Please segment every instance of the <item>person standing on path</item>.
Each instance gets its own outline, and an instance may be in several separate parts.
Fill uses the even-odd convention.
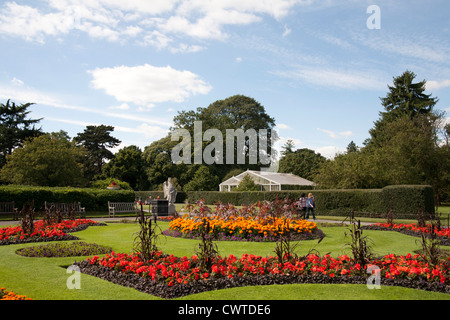
[[[310,194],[309,192],[306,202],[306,219],[309,219],[309,215],[311,211],[314,220],[316,220],[314,209],[315,207],[315,202],[314,197],[311,192]]]

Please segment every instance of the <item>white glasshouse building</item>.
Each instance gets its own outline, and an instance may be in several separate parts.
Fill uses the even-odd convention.
[[[276,191],[294,189],[298,189],[305,186],[308,186],[308,188],[315,186],[314,182],[308,180],[292,174],[286,173],[279,173],[260,171],[247,170],[236,176],[234,176],[222,182],[219,186],[219,190],[224,192],[233,191],[237,188],[240,182],[241,182],[245,175],[249,175],[253,180],[255,184],[259,186],[261,191]]]

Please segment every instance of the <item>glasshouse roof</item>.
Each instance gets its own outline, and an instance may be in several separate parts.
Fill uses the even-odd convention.
[[[281,186],[313,186],[316,184],[313,182],[308,180],[292,174],[286,173],[278,173],[262,171],[247,170],[236,176],[230,178],[220,184],[219,189],[221,191],[231,191],[238,186],[242,179],[247,175],[248,175],[252,178],[256,185],[262,186],[261,190],[281,190]]]

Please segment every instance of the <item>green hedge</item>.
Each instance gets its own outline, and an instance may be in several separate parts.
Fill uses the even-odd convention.
[[[143,201],[151,199],[156,199],[159,195],[160,199],[164,199],[164,192],[162,191],[136,191],[135,193],[137,198],[139,199],[139,198]],[[176,201],[174,202],[178,203],[182,203],[186,202],[187,198],[187,196],[186,192],[177,192]]]
[[[74,202],[80,202],[82,206],[86,208],[86,211],[107,211],[107,205],[108,201],[119,202],[133,202],[135,199],[135,192],[126,190],[113,190],[86,188],[54,187],[45,187],[23,186],[9,185],[7,186],[0,186],[0,202],[5,202],[14,201],[16,207],[20,210],[22,206],[32,200],[34,200],[34,204],[36,211],[40,211],[44,209],[44,202],[63,202],[67,203]]]
[[[192,203],[200,199],[204,199],[207,204],[213,204],[217,202],[230,203],[236,205],[249,204],[265,200],[271,201],[278,197],[280,199],[299,199],[302,193],[308,194],[310,191],[314,194],[316,202],[316,212],[321,215],[338,215],[345,216],[353,209],[357,216],[378,217],[383,215],[392,208],[397,218],[414,218],[419,209],[423,209],[426,213],[434,214],[434,196],[432,186],[414,185],[399,185],[397,186],[389,186],[382,189],[347,189],[325,190],[312,190],[278,191],[266,192],[262,191],[244,192],[195,191],[190,192],[186,192],[188,201]]]
[[[389,186],[382,189],[383,207],[385,211],[389,210],[392,208],[395,214],[400,215],[406,215],[412,212],[416,214],[418,210],[422,210],[426,213],[433,214],[435,209],[434,194],[433,188],[431,186],[415,185],[404,186],[400,185],[398,186]]]

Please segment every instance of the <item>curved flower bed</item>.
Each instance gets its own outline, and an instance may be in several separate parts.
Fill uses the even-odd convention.
[[[82,230],[86,228],[90,225],[104,225],[89,219],[78,219],[76,220],[65,220],[60,223],[48,225],[42,220],[36,221],[34,224],[34,231],[30,234],[24,233],[22,227],[20,226],[0,228],[0,245],[47,241],[72,240],[78,240],[78,237],[66,234],[68,233]]]
[[[322,256],[312,255],[283,262],[278,261],[278,257],[264,257],[246,254],[239,258],[232,255],[225,257],[217,256],[209,272],[200,272],[197,256],[179,258],[172,255],[164,255],[159,251],[157,258],[144,263],[137,254],[126,254],[113,252],[101,258],[96,256],[78,263],[81,271],[122,285],[134,287],[138,290],[166,298],[172,298],[204,291],[238,286],[272,284],[297,283],[366,283],[369,275],[363,267],[345,255],[334,258],[329,255]],[[392,254],[373,260],[371,264],[380,267],[381,285],[397,285],[434,291],[450,293],[450,259],[441,261],[440,265],[430,266],[422,256],[416,255],[397,256]]]
[[[214,216],[213,217],[195,218],[185,216],[171,221],[168,230],[163,233],[172,236],[179,236],[196,239],[200,237],[205,221],[209,224],[210,230],[209,232],[215,240],[242,241],[277,241],[281,235],[286,236],[292,240],[301,240],[318,238],[324,235],[317,227],[316,223],[305,220],[301,220],[282,217],[272,217],[258,218],[239,216],[231,216],[226,218]]]
[[[408,224],[403,224],[381,223],[378,223],[367,226],[363,226],[362,228],[372,230],[391,231],[395,231],[403,233],[408,235],[415,236],[419,236],[422,234],[429,235],[433,230],[431,225],[425,227],[421,227],[414,223]],[[439,231],[436,227],[434,231],[440,240],[442,245],[450,245],[450,228],[440,228]]]
[[[57,243],[24,248],[17,250],[16,254],[23,256],[30,257],[58,257],[81,256],[87,256],[99,254],[103,254],[111,252],[112,248],[102,246],[94,243],[90,243],[82,242],[76,241],[78,242],[66,243]]]

